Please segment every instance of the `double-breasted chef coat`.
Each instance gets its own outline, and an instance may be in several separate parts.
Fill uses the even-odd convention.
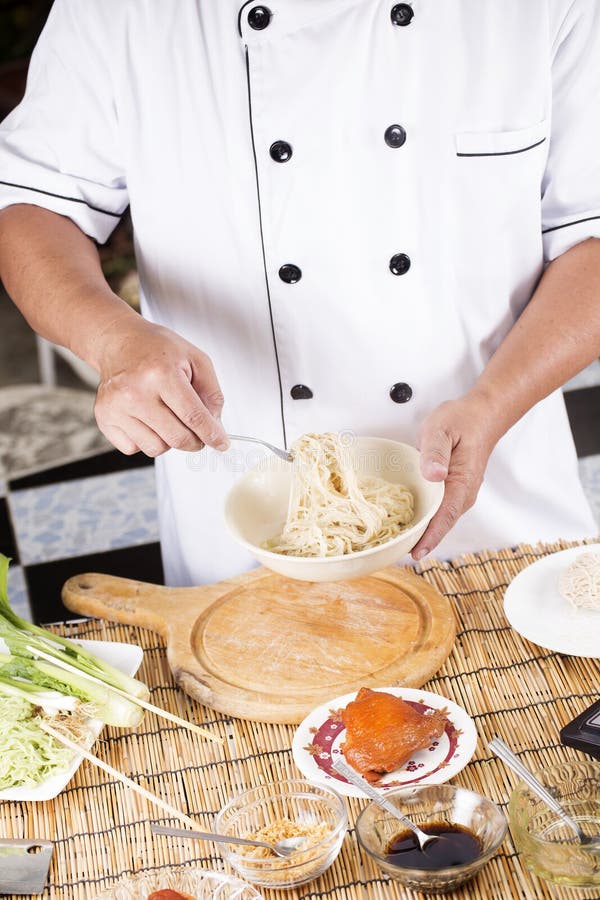
[[[417,443],[420,423],[439,403],[467,392],[526,305],[547,263],[589,236],[600,236],[600,3],[596,0],[415,0],[267,0],[267,4],[216,0],[57,0],[33,57],[25,99],[1,126],[0,142],[0,206],[30,202],[69,217],[98,242],[106,241],[127,205],[131,204],[144,315],[179,332],[211,356],[225,395],[224,421],[228,430],[288,445],[306,431],[345,430]],[[560,393],[541,402],[501,440],[491,457],[479,498],[435,552],[442,556],[529,541],[578,538],[598,531],[578,480],[576,456]],[[207,582],[239,572],[253,563],[228,535],[222,522],[223,496],[256,455],[240,444],[227,454],[170,451],[156,461],[161,531],[167,581],[178,584]]]

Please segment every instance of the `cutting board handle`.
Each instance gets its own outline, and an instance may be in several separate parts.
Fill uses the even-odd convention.
[[[83,615],[149,628],[167,638],[169,623],[175,610],[189,609],[192,622],[201,610],[212,601],[211,592],[206,588],[207,597],[203,598],[203,588],[172,588],[104,574],[88,573],[71,577],[64,585],[62,591],[63,604],[70,610]],[[193,607],[186,595],[193,593]]]

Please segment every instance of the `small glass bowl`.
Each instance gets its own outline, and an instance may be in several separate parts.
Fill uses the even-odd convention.
[[[146,900],[154,892],[167,889],[183,891],[201,900],[263,900],[263,896],[252,887],[239,879],[224,873],[182,865],[122,878],[121,880],[110,888],[93,895],[90,900]]]
[[[505,817],[499,807],[482,795],[458,786],[447,784],[436,784],[394,789],[386,793],[386,798],[415,823],[421,827],[434,823],[458,824],[468,829],[478,837],[482,846],[481,854],[469,863],[433,870],[403,867],[391,863],[386,857],[386,848],[393,837],[406,830],[401,822],[372,802],[361,811],[356,824],[358,842],[364,852],[376,862],[379,867],[393,879],[414,890],[433,893],[443,893],[454,889],[471,878],[489,861],[505,838],[508,825]]]
[[[224,860],[249,882],[272,888],[292,888],[314,879],[331,865],[339,853],[347,828],[347,815],[343,799],[333,790],[298,779],[263,785],[244,792],[229,802],[215,817],[214,832],[243,838],[283,818],[302,825],[326,823],[331,830],[317,843],[286,859],[273,856],[257,858],[245,854],[233,845],[220,843],[219,848]]]
[[[535,875],[560,885],[587,888],[600,886],[600,852],[595,852],[581,845],[573,833],[552,810],[525,785],[521,784],[511,794],[509,805],[509,817],[512,835],[517,849],[521,854],[524,862]],[[536,773],[539,780],[546,786],[567,812],[581,827],[586,835],[600,834],[600,762],[574,761],[550,767]]]

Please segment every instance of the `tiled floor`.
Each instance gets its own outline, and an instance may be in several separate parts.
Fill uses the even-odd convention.
[[[14,524],[21,562],[28,565],[131,546],[158,540],[158,530],[154,476],[153,468],[145,468],[94,476],[12,491],[9,500],[10,513]]]
[[[163,577],[160,557],[153,466],[144,456],[125,457],[110,448],[98,431],[93,420],[93,394],[59,363],[60,388],[50,389],[38,386],[35,343],[25,324],[9,312],[9,324],[0,298],[0,361],[6,336],[25,353],[19,357],[11,356],[10,372],[0,362],[0,550],[14,559],[9,574],[9,595],[14,609],[24,616],[39,621],[52,621],[70,616],[60,602],[60,589],[67,578],[86,571],[98,571],[160,583]],[[582,480],[600,527],[600,361],[565,385],[565,398],[579,454]]]
[[[60,600],[62,586],[68,578],[86,571],[96,571],[158,583],[163,581],[159,544],[154,471],[151,461],[140,455],[128,458],[113,450],[4,481],[0,497],[0,549],[14,560],[10,569],[9,590],[12,604],[19,614],[37,621],[54,621],[69,616]]]

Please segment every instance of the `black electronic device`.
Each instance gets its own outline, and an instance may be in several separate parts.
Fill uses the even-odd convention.
[[[565,744],[576,748],[600,760],[600,699],[591,706],[562,728],[560,732],[561,741]]]

